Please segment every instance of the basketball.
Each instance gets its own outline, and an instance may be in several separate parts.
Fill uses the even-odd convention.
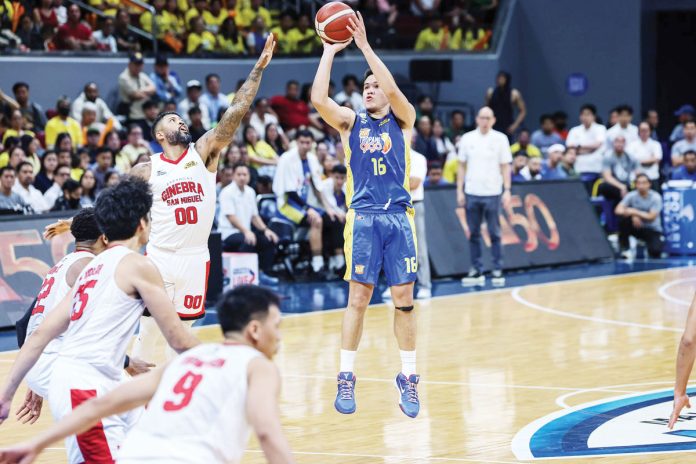
[[[357,17],[352,9],[347,5],[341,2],[330,2],[319,9],[315,17],[315,28],[318,35],[325,41],[332,43],[346,42],[352,37],[351,33],[347,27],[349,24],[349,18],[354,18],[357,22]]]

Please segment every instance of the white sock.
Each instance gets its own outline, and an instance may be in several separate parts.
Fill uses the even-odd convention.
[[[340,269],[345,266],[345,259],[343,254],[339,254],[341,255],[336,255],[332,258],[335,258],[335,269]]]
[[[317,256],[313,256],[312,258],[311,265],[314,272],[320,272],[324,265],[324,260],[323,256],[319,255]]]
[[[340,351],[340,372],[354,372],[354,364],[357,351],[343,350],[342,348]]]
[[[335,256],[330,256],[329,261],[329,269],[332,270],[337,269],[336,261]]]
[[[411,375],[416,373],[416,351],[406,351],[400,350],[400,355],[402,363],[402,372],[407,378]]]

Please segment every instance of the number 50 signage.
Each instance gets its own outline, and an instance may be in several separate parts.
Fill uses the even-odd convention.
[[[504,261],[504,268],[509,269],[597,260],[612,257],[612,252],[591,205],[582,183],[578,181],[550,181],[546,182],[531,182],[513,185],[511,201],[507,208],[501,210],[500,218]],[[463,274],[469,270],[469,232],[465,209],[457,206],[454,186],[426,189],[425,201],[427,242],[431,261],[436,274],[441,276]],[[482,229],[484,247],[484,262],[487,268],[490,264],[490,238],[485,223]]]

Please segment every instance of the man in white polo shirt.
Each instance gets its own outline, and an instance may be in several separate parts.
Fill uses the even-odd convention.
[[[651,137],[652,130],[648,122],[640,122],[638,129],[639,138],[628,144],[626,150],[640,165],[638,171],[646,174],[650,180],[654,190],[657,190],[659,186],[659,176],[660,178],[659,166],[663,156],[662,145]]]
[[[459,165],[457,179],[457,199],[459,206],[466,208],[466,217],[470,235],[469,241],[472,266],[467,276],[462,279],[463,285],[485,285],[485,278],[482,273],[482,252],[481,229],[482,221],[486,221],[491,241],[491,250],[493,257],[492,285],[504,285],[505,281],[502,272],[502,249],[500,223],[499,219],[501,202],[505,208],[510,202],[511,168],[512,157],[507,135],[492,129],[495,122],[493,111],[488,107],[482,107],[476,117],[477,129],[463,135],[458,145]]]
[[[580,110],[580,118],[581,124],[571,129],[566,140],[566,146],[575,148],[577,155],[575,166],[575,170],[581,174],[594,174],[598,177],[602,170],[603,152],[605,148],[606,132],[606,128],[595,122],[596,118],[596,107],[591,104],[584,104]]]
[[[218,218],[218,230],[223,241],[223,250],[227,252],[256,252],[259,256],[259,281],[266,285],[274,285],[278,283],[278,279],[269,275],[272,267],[275,254],[275,245],[278,241],[278,236],[268,228],[259,214],[254,190],[248,186],[250,177],[248,165],[238,164],[234,166],[233,182],[222,189],[219,196],[220,200],[220,210]],[[252,231],[252,224],[256,229]]]

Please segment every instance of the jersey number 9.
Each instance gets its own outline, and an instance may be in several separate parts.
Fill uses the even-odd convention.
[[[385,174],[387,169],[386,165],[384,163],[384,159],[385,158],[382,157],[378,158],[372,158],[371,160],[373,164],[374,174],[376,176]]]

